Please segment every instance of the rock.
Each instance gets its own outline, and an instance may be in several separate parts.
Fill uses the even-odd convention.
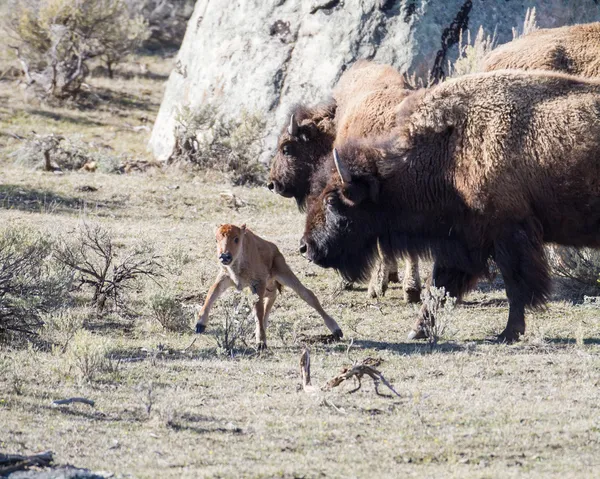
[[[553,27],[600,19],[600,7],[595,0],[581,0],[568,4],[554,0],[533,0],[526,2],[507,0],[496,2],[477,0],[296,0],[213,2],[206,0],[198,0],[176,62],[177,67],[171,73],[149,145],[156,158],[161,161],[167,160],[173,151],[175,119],[179,108],[183,106],[195,107],[210,102],[224,116],[236,116],[243,109],[264,114],[267,125],[263,160],[268,161],[278,133],[291,105],[297,102],[317,102],[326,97],[345,68],[361,57],[393,65],[401,71],[423,76],[430,72],[439,79],[444,76],[449,60],[456,56],[459,31],[469,28],[474,34],[481,24],[488,34],[496,31],[498,42],[503,43],[512,39],[512,28],[522,25],[527,7],[536,6],[538,27]]]

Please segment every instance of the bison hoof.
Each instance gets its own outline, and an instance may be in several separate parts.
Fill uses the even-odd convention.
[[[421,290],[408,289],[404,291],[404,298],[407,303],[418,303],[420,302]]]
[[[389,282],[396,283],[400,283],[400,280],[397,272],[391,272],[388,277],[389,281]]]
[[[206,327],[204,324],[198,323],[196,325],[196,333],[199,334],[203,333],[205,331]]]
[[[414,340],[425,339],[428,337],[423,329],[418,329],[420,330],[411,330],[408,335],[407,338],[409,340]]]
[[[267,349],[267,345],[266,342],[261,341],[259,342],[258,342],[256,346],[258,351],[263,351]]]
[[[343,338],[343,333],[341,329],[337,329],[331,333],[334,340],[339,340]]]
[[[518,341],[522,333],[518,331],[510,330],[505,329],[504,331],[497,336],[497,342],[500,344],[512,344]]]

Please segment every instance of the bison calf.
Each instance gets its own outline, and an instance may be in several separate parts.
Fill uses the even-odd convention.
[[[201,333],[205,330],[210,309],[215,301],[224,291],[233,286],[240,290],[248,287],[259,297],[254,306],[254,314],[256,322],[256,341],[259,348],[266,348],[266,327],[270,311],[282,286],[288,286],[293,290],[308,304],[318,312],[335,338],[339,339],[344,335],[336,321],[327,314],[312,291],[304,287],[289,267],[276,245],[257,236],[244,225],[240,227],[230,224],[220,225],[216,232],[217,256],[221,265],[221,269],[214,283],[209,290],[196,325],[196,332]]]

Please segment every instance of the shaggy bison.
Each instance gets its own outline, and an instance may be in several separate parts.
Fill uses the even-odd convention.
[[[262,349],[266,347],[266,329],[270,311],[282,286],[288,286],[320,314],[335,339],[339,339],[344,335],[335,320],[325,312],[313,292],[304,286],[291,270],[276,245],[257,236],[244,225],[240,227],[230,224],[218,226],[216,233],[217,253],[221,268],[214,283],[209,290],[202,309],[197,316],[196,332],[201,334],[205,330],[211,307],[221,294],[229,288],[234,286],[239,290],[250,288],[258,297],[253,310],[256,323],[256,340],[258,347]]]
[[[499,336],[500,341],[512,342],[525,332],[524,309],[543,305],[550,291],[550,278],[543,246],[548,242],[576,246],[600,247],[600,83],[557,73],[505,70],[457,78],[427,90],[414,91],[398,107],[399,127],[386,138],[347,142],[335,152],[337,171],[330,174],[327,184],[316,198],[311,198],[301,247],[309,259],[322,266],[336,268],[349,280],[364,277],[377,251],[378,242],[386,255],[431,254],[435,261],[431,282],[459,298],[487,273],[489,260],[495,261],[503,276],[509,303],[508,325]],[[415,334],[420,332],[421,324],[417,323]]]
[[[483,62],[483,71],[489,71],[509,68],[529,70],[537,69],[558,71],[588,77],[600,77],[600,23],[591,23],[550,29],[540,29],[513,41],[500,46],[488,54]]]
[[[362,138],[392,130],[396,122],[394,108],[409,92],[403,76],[391,67],[360,59],[342,75],[333,91],[334,99],[311,108],[297,105],[291,112],[289,123],[284,126],[279,138],[277,151],[271,166],[269,189],[285,197],[294,197],[300,209],[304,209],[309,194],[317,195],[325,184],[321,179],[324,172],[332,167],[331,152],[335,143],[352,138]],[[375,262],[369,287],[370,297],[383,296],[389,279],[397,280],[396,261],[384,260]],[[403,286],[406,301],[418,302],[420,298],[420,282],[417,257],[407,258]]]

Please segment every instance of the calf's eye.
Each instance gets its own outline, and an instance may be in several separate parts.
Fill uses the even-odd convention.
[[[236,245],[239,241],[239,238],[236,237],[234,240],[234,242]]]

